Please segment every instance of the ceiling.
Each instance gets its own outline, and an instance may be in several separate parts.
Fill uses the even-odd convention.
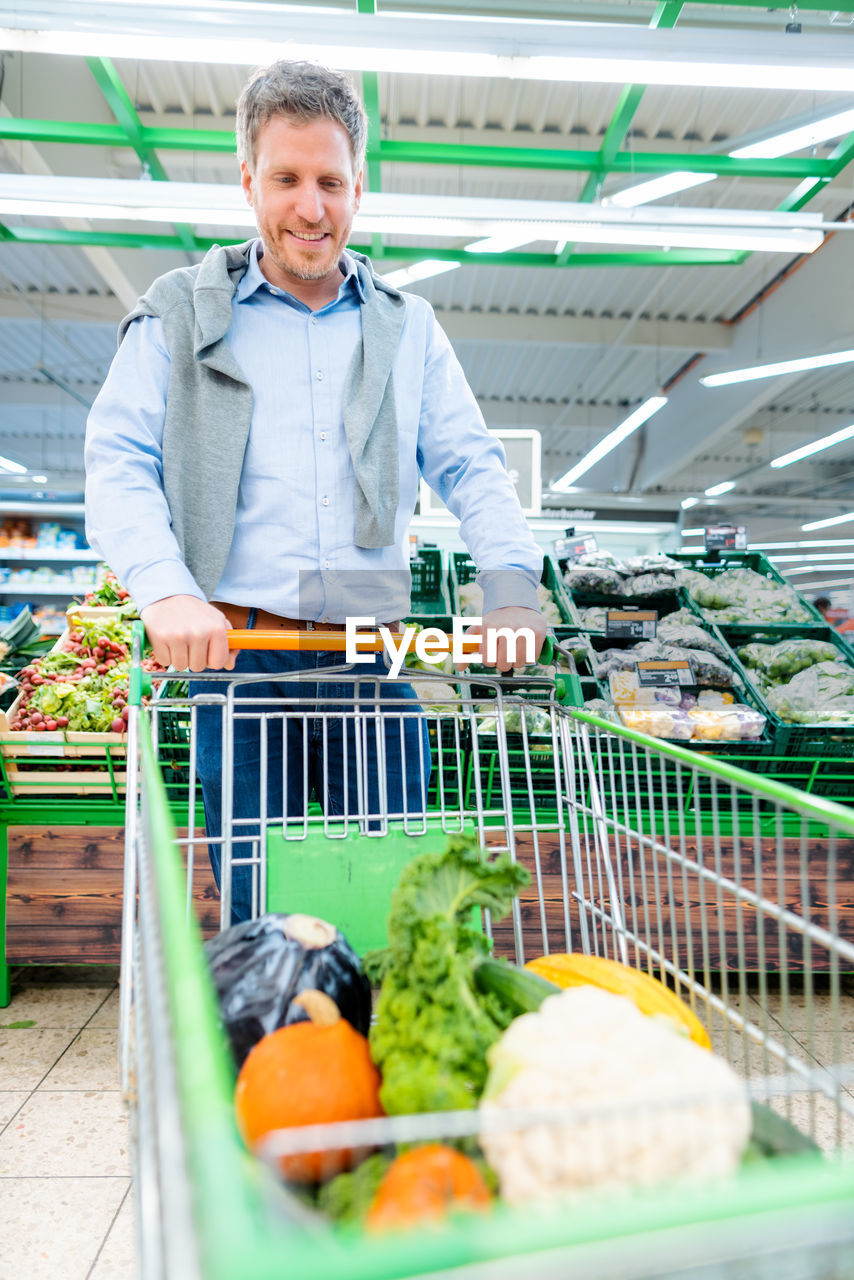
[[[453,343],[490,426],[535,427],[542,432],[544,485],[560,477],[646,397],[666,391],[668,404],[577,483],[579,493],[544,496],[555,508],[574,506],[681,511],[682,498],[702,499],[684,518],[689,527],[724,519],[749,524],[753,542],[854,537],[854,521],[826,535],[801,532],[803,523],[854,510],[854,439],[781,470],[769,468],[771,458],[854,423],[854,364],[711,389],[698,380],[712,372],[854,347],[850,282],[854,275],[854,232],[842,229],[811,255],[770,252],[708,254],[535,243],[473,262],[465,243],[411,235],[373,238],[372,252],[384,272],[436,255],[460,261],[458,268],[411,286],[433,304]],[[854,201],[853,138],[835,137],[776,161],[732,161],[730,151],[854,105],[854,95],[838,92],[640,86],[382,72],[359,75],[371,121],[367,186],[388,193],[594,203],[662,172],[716,162],[722,176],[648,207],[820,212],[827,222],[848,221]],[[84,419],[114,352],[116,323],[157,273],[199,260],[211,239],[245,239],[210,228],[8,216],[0,219],[0,454],[48,476],[51,490],[81,489]],[[231,141],[234,105],[248,67],[217,62],[47,53],[9,47],[0,57],[0,172],[216,183],[235,184],[239,173]],[[814,36],[844,56],[854,56],[854,1],[770,9],[732,0],[724,4],[534,0],[529,4],[394,1],[378,13],[489,16],[484,32],[503,31],[500,18],[612,24],[615,35],[652,27],[651,39],[682,31],[750,48],[775,39],[793,19],[792,46]],[[200,35],[270,31],[289,20],[316,25],[318,40],[357,12],[370,24],[372,0],[340,0],[337,12],[328,6],[237,0],[203,6],[190,1],[106,4],[104,0],[36,0],[23,20],[19,5],[0,3],[0,27],[98,32],[117,16],[140,34],[198,29]],[[710,503],[703,489],[735,478],[734,492]],[[810,198],[793,194],[809,171],[823,176]],[[809,580],[845,580],[839,569]],[[596,159],[596,168],[582,167],[578,152]]]

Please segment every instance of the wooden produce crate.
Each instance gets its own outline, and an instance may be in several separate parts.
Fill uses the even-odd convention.
[[[65,795],[97,796],[115,799],[125,793],[126,736],[110,732],[84,732],[61,729],[40,732],[11,730],[23,696],[20,692],[8,710],[0,710],[0,767],[4,787],[10,796]],[[51,652],[61,650],[68,635],[67,630],[58,639]]]

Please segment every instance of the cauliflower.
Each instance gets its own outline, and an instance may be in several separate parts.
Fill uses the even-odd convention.
[[[553,1198],[569,1200],[588,1188],[609,1191],[647,1186],[670,1179],[718,1177],[736,1171],[751,1133],[751,1109],[745,1086],[726,1062],[673,1031],[667,1024],[641,1013],[629,999],[592,987],[576,987],[547,998],[538,1011],[517,1017],[487,1054],[490,1074],[481,1103],[486,1118],[504,1110],[551,1107],[568,1108],[566,1117],[516,1128],[482,1133],[481,1144],[489,1163],[499,1175],[501,1196],[513,1205]]]

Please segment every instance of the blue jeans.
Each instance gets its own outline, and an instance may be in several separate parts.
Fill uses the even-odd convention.
[[[317,800],[327,815],[367,818],[371,826],[383,817],[417,816],[425,812],[431,764],[426,720],[411,714],[416,695],[410,685],[384,681],[388,672],[380,657],[353,667],[353,677],[312,681],[308,674],[344,664],[344,654],[337,652],[243,650],[238,654],[234,674],[268,675],[269,679],[234,686],[234,700],[265,699],[265,703],[243,713],[236,706],[233,722],[232,860],[252,857],[252,846],[244,837],[259,836],[262,807],[262,716],[273,716],[267,724],[264,817],[276,821],[304,818],[310,800]],[[197,710],[197,768],[202,787],[208,841],[216,841],[223,835],[223,707],[203,705]],[[231,878],[232,924],[252,918],[252,867],[233,865]],[[190,696],[226,692],[226,682],[191,681]],[[217,886],[221,888],[222,846],[209,842],[209,854]],[[358,691],[361,715],[358,729],[353,717],[356,678],[371,681]],[[277,677],[305,671],[306,679],[283,681]],[[364,715],[379,694],[378,716]],[[394,715],[401,702],[406,702],[408,715]]]

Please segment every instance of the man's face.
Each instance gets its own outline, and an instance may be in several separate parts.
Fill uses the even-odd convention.
[[[264,247],[264,270],[267,277],[287,289],[289,281],[318,281],[335,276],[362,195],[361,173],[355,174],[349,138],[343,126],[326,118],[303,124],[278,115],[261,128],[257,141],[254,172],[250,173],[245,163],[241,164],[242,185],[248,201],[253,207]]]

